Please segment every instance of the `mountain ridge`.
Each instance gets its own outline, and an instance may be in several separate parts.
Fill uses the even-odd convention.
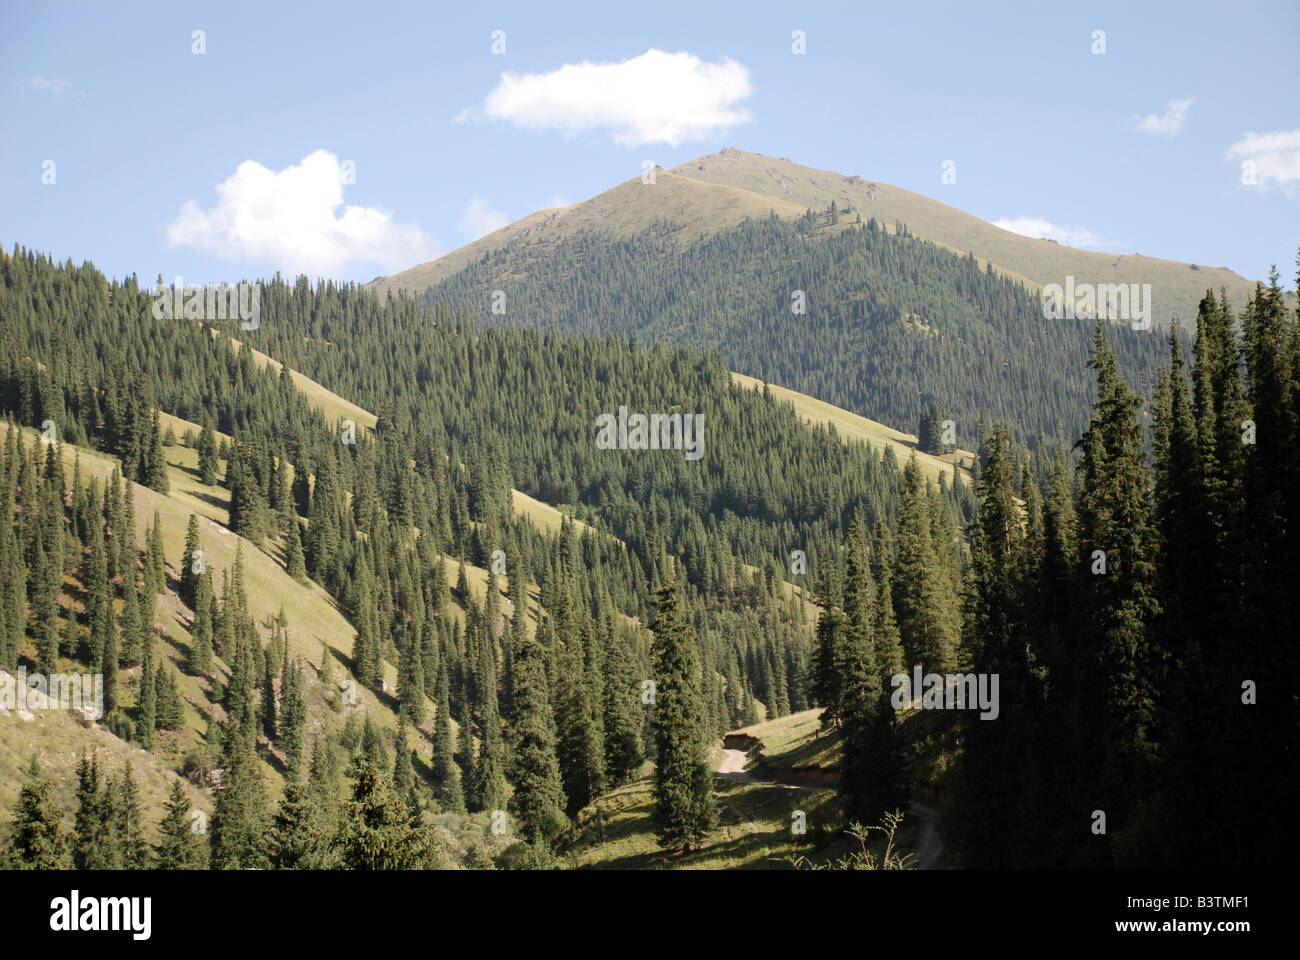
[[[372,281],[366,286],[381,294],[403,290],[415,295],[519,238],[539,242],[567,238],[583,228],[623,236],[663,219],[683,224],[677,242],[691,242],[735,226],[740,220],[770,215],[796,219],[808,209],[824,209],[833,201],[868,219],[872,217],[892,231],[900,223],[914,235],[964,255],[970,253],[1000,273],[1035,290],[1052,283],[1064,284],[1069,275],[1084,283],[1151,284],[1152,320],[1162,327],[1172,318],[1190,322],[1206,289],[1226,289],[1234,303],[1242,304],[1256,284],[1226,267],[1213,267],[1132,253],[1121,254],[1084,250],[1013,233],[932,197],[856,175],[845,175],[730,147],[655,173],[654,193],[633,193],[650,185],[635,177],[584,201],[565,207],[539,211],[436,259]],[[702,192],[696,185],[714,188]]]

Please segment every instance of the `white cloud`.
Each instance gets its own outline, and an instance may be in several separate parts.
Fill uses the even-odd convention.
[[[1002,218],[993,222],[999,228],[1028,237],[1049,239],[1068,246],[1083,249],[1119,249],[1122,245],[1113,240],[1098,235],[1082,227],[1055,224],[1046,219],[1038,217]]]
[[[462,231],[469,236],[471,240],[476,240],[505,226],[510,222],[508,215],[501,211],[490,208],[482,197],[475,195],[471,198],[458,224]]]
[[[572,202],[562,195],[556,192],[539,208],[544,210],[570,206]]]
[[[686,140],[707,139],[721,131],[751,121],[749,110],[736,105],[754,92],[747,67],[727,57],[713,64],[688,53],[669,53],[654,49],[621,63],[569,63],[550,73],[520,75],[506,71],[478,108],[462,110],[456,121],[500,120],[531,131],[559,130],[568,136],[595,129],[608,129],[616,143],[631,148],[656,142],[676,146]]]
[[[432,259],[442,252],[417,226],[394,223],[390,214],[374,208],[347,205],[337,212],[343,201],[342,168],[336,155],[320,149],[277,173],[252,160],[241,163],[231,177],[216,186],[219,203],[206,211],[194,201],[186,202],[166,230],[169,246],[187,246],[223,260],[265,260],[290,275],[336,276],[352,263],[372,263],[393,270]]]
[[[52,92],[59,95],[71,85],[68,81],[60,79],[49,79],[42,76],[36,76],[29,79],[29,85],[32,89]]]
[[[1283,187],[1289,195],[1300,189],[1300,129],[1275,131],[1262,134],[1250,132],[1228,149],[1225,158],[1252,164],[1255,184],[1265,187],[1271,182]]]
[[[1135,129],[1144,133],[1173,137],[1181,131],[1185,123],[1190,106],[1196,101],[1193,97],[1166,101],[1164,114],[1151,114],[1135,118]]]

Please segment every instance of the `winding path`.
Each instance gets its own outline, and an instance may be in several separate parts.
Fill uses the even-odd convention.
[[[912,802],[909,806],[909,813],[918,823],[918,848],[915,854],[915,868],[919,870],[933,869],[944,847],[937,829],[938,812],[923,804]],[[758,783],[790,789],[810,790],[819,788],[796,784],[779,784],[772,781],[760,780],[747,770],[748,757],[746,751],[729,748],[720,748],[721,756],[717,774],[726,779],[744,783]],[[750,825],[751,830],[757,832],[756,824],[732,803],[727,804],[735,814]]]

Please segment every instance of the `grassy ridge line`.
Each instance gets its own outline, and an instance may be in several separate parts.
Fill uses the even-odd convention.
[[[403,290],[417,295],[491,252],[519,239],[533,243],[559,241],[585,230],[621,237],[637,234],[657,221],[668,220],[681,226],[673,238],[684,247],[716,232],[740,225],[744,220],[768,217],[774,210],[779,217],[796,218],[805,214],[804,206],[732,186],[712,183],[657,168],[654,184],[643,183],[638,175],[590,199],[566,207],[540,211],[447,254],[438,259],[371,282],[368,287],[381,296]]]
[[[296,388],[331,424],[336,425],[344,419],[352,419],[362,428],[373,429],[377,423],[377,416],[356,404],[340,396],[297,370],[290,368],[290,375]],[[550,532],[558,530],[565,515],[558,509],[517,490],[512,490],[512,505],[517,513],[528,517],[541,531]],[[255,364],[261,367],[269,366],[278,372],[284,364],[250,346]],[[171,424],[179,437],[188,428],[199,429],[198,425],[167,415],[164,419],[164,426]],[[573,519],[579,531],[590,529],[584,522]],[[237,350],[243,346],[240,341],[230,338],[233,347]],[[218,434],[218,443],[224,435]],[[220,333],[214,330],[212,335],[216,336]]]
[[[893,448],[901,468],[914,450],[924,475],[937,482],[940,474],[946,474],[951,483],[953,468],[952,455],[942,458],[917,450],[918,438],[807,395],[771,383],[767,385],[774,398],[792,404],[797,414],[805,423],[834,426],[837,432],[845,441],[854,440],[869,442],[877,447],[889,446]],[[956,453],[963,480],[968,484],[971,480],[970,468],[974,461],[974,453],[959,449]],[[732,371],[732,382],[749,390],[762,388],[763,380]]]
[[[330,425],[337,426],[342,420],[354,420],[358,426],[372,430],[378,421],[376,416],[358,405],[339,396],[312,379],[291,368],[290,375],[295,387],[325,418]],[[251,347],[254,363],[259,367],[269,366],[278,373],[283,368],[284,364]],[[229,341],[236,352],[244,346],[241,341],[230,336]],[[210,329],[214,339],[221,335],[220,330]]]
[[[1050,283],[1064,284],[1067,274],[1087,283],[1150,283],[1154,302],[1153,323],[1165,326],[1172,315],[1191,321],[1206,289],[1226,288],[1238,309],[1255,284],[1226,267],[1211,267],[1139,255],[1079,250],[1047,240],[1018,235],[932,198],[883,183],[875,183],[874,193],[864,179],[807,167],[783,158],[775,158],[728,148],[674,168],[674,173],[708,182],[727,184],[795,204],[802,208],[825,209],[833,200],[889,224],[902,221],[914,235],[951,249],[963,256],[970,252],[1007,275],[1023,280],[1031,290]]]

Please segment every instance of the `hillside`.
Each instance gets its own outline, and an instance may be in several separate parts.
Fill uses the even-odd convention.
[[[336,658],[335,677],[351,658],[355,630],[320,586],[289,577],[277,559],[234,534],[223,525],[224,513],[212,487],[199,501],[192,492],[164,495],[143,486],[132,484],[136,515],[136,546],[142,551],[146,546],[145,536],[156,512],[160,521],[165,555],[172,570],[181,567],[186,526],[191,513],[198,514],[207,567],[217,579],[231,568],[239,551],[248,581],[258,586],[249,595],[249,613],[260,624],[284,612],[289,624],[287,633],[289,656],[302,659],[310,675],[319,673],[323,643]],[[192,644],[193,611],[183,605],[177,596],[174,584],[158,601],[156,650],[177,668],[180,690],[187,705],[185,729],[154,754],[129,748],[102,729],[87,730],[54,710],[28,731],[15,717],[3,718],[13,762],[25,766],[28,748],[40,756],[57,745],[65,754],[48,756],[63,771],[69,754],[107,744],[106,757],[131,757],[140,769],[161,771],[203,740],[206,716],[214,711],[208,682],[185,674],[182,668],[185,650]],[[104,487],[116,466],[114,458],[66,443],[59,448],[68,476],[79,461],[84,482],[94,478]],[[337,738],[347,717],[325,709],[331,694],[320,691],[307,725],[311,733]],[[389,731],[396,730],[396,715],[374,692],[358,688],[355,710]],[[155,822],[163,799],[162,788],[151,788],[160,775],[155,771],[143,796],[148,822]],[[188,472],[184,447],[174,447],[168,466],[175,481],[183,481]],[[263,771],[277,795],[281,773],[268,764]],[[16,787],[21,777],[3,780],[0,790]],[[397,679],[390,665],[386,680],[391,688]],[[228,671],[218,667],[217,677],[228,678]],[[24,429],[23,436],[30,441],[36,432]]]
[[[946,475],[948,482],[952,482],[955,462],[967,484],[972,481],[971,470],[975,455],[969,450],[958,449],[952,454],[942,457],[918,451],[916,437],[809,396],[774,384],[767,384],[766,389],[779,401],[790,403],[799,417],[809,423],[833,427],[845,442],[857,441],[892,448],[900,464],[915,452],[925,475],[937,483],[941,475]],[[748,389],[762,389],[765,384],[759,379],[732,372],[732,381]]]
[[[722,229],[775,212],[778,216],[793,217],[804,214],[803,206],[724,184],[706,182],[658,168],[652,186],[635,177],[589,200],[561,208],[539,211],[426,264],[372,281],[368,287],[381,295],[402,290],[414,296],[507,245],[522,243],[544,247],[584,232],[619,238],[635,235],[655,221],[671,221],[676,243],[686,246]]]
[[[736,226],[746,217],[757,219],[774,211],[779,216],[796,219],[807,209],[822,210],[834,201],[841,210],[849,209],[888,225],[905,224],[911,233],[961,254],[973,253],[979,262],[1034,289],[1074,276],[1078,284],[1151,284],[1154,323],[1165,326],[1173,317],[1190,322],[1206,289],[1225,289],[1234,302],[1243,303],[1256,284],[1225,267],[1185,263],[1133,253],[1115,254],[1071,248],[1052,241],[1012,233],[937,200],[855,174],[847,175],[803,166],[792,161],[728,148],[658,173],[652,194],[637,177],[589,200],[556,210],[540,211],[431,262],[373,281],[370,286],[381,294],[402,289],[415,296],[496,251],[520,241],[545,245],[585,230],[620,238],[636,234],[660,219],[679,223],[678,243],[689,243]]]
[[[716,351],[730,370],[791,389],[905,433],[915,432],[925,408],[932,406],[955,422],[959,446],[972,449],[979,434],[1002,422],[1021,442],[1072,442],[1082,428],[1093,384],[1086,362],[1097,323],[1081,318],[1045,321],[1035,293],[966,257],[907,232],[890,233],[878,219],[823,208],[792,220],[770,215],[746,221],[684,247],[672,223],[660,222],[611,244],[598,234],[580,233],[544,244],[514,241],[426,290],[421,301],[471,315],[477,325],[538,327],[570,335],[628,337],[705,352]],[[1148,391],[1169,350],[1163,334],[1108,324],[1122,371]],[[492,310],[494,289],[506,295],[504,314]]]
[[[687,162],[671,172],[705,182],[723,184],[809,208],[822,209],[833,201],[888,223],[905,223],[911,233],[964,254],[969,252],[1035,287],[1064,282],[1067,274],[1090,284],[1151,283],[1154,302],[1153,321],[1164,326],[1173,317],[1190,322],[1206,289],[1225,288],[1233,302],[1241,304],[1256,284],[1225,267],[1183,263],[1134,253],[1118,254],[1081,250],[1012,233],[934,199],[867,178],[808,168],[784,158],[772,158],[731,148]]]

